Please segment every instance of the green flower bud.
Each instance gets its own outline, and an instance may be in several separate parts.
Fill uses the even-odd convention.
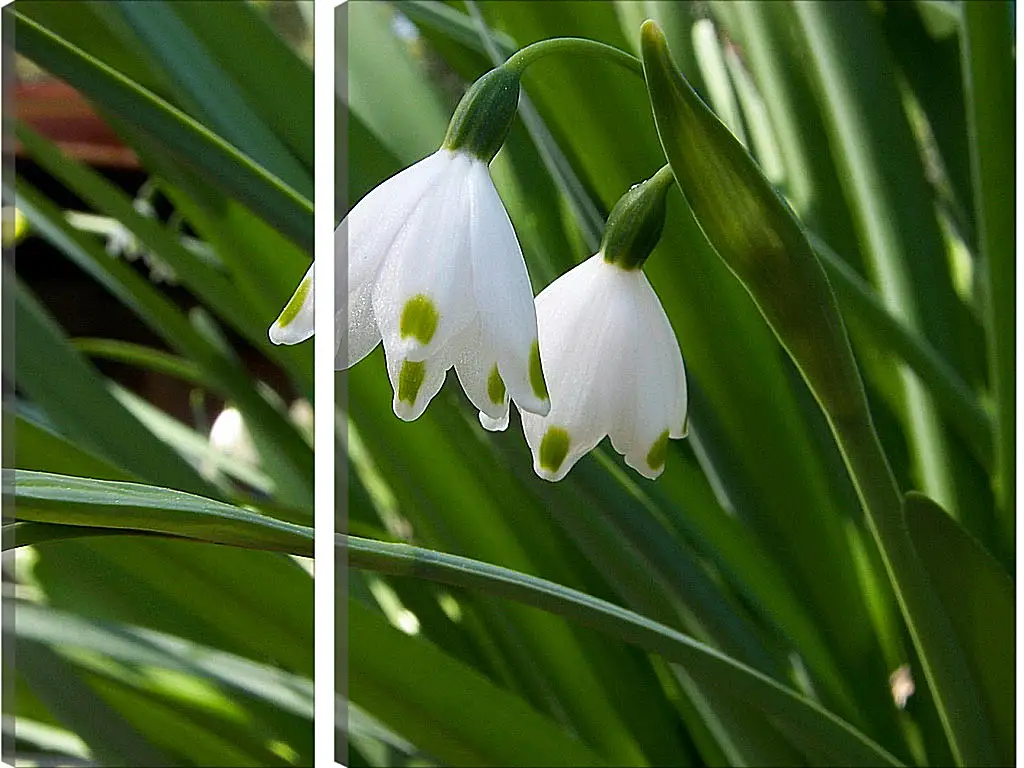
[[[649,180],[633,186],[620,198],[609,215],[600,249],[606,261],[628,270],[639,269],[659,242],[664,227],[666,212],[666,194],[674,178],[670,169],[666,166]]]
[[[497,67],[484,75],[473,84],[460,101],[450,122],[442,147],[451,150],[463,150],[487,163],[491,161],[505,141],[518,107],[520,88],[520,78],[518,73],[504,67]]]

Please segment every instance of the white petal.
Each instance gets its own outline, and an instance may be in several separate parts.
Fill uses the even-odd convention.
[[[593,449],[619,420],[617,391],[623,360],[620,339],[632,320],[629,315],[630,303],[621,300],[623,271],[605,263],[599,254],[571,270],[542,292],[536,301],[540,338],[540,350],[551,399],[551,410],[545,418],[522,412],[524,432],[534,456],[534,469],[543,479],[560,480],[583,455]]]
[[[506,408],[503,415],[498,418],[491,418],[481,411],[478,415],[479,420],[483,428],[491,432],[504,431],[507,429],[509,422],[509,408]]]
[[[372,190],[356,204],[335,231],[335,248],[336,264],[345,264],[345,271],[337,270],[337,276],[347,275],[347,287],[337,286],[346,293],[356,290],[375,275],[397,236],[424,195],[435,186],[442,173],[449,167],[455,156],[447,150],[439,150],[385,181]]]
[[[507,427],[509,400],[505,384],[499,373],[497,359],[492,345],[483,336],[479,321],[475,318],[460,336],[457,342],[461,350],[455,357],[455,369],[461,385],[467,396],[476,408],[490,420],[486,423],[494,426],[504,420]]]
[[[269,330],[269,338],[275,344],[296,344],[310,338],[314,332],[314,263],[308,270],[296,289],[293,295]]]
[[[665,352],[671,362],[673,374],[673,395],[669,413],[670,433],[670,438],[677,439],[686,437],[688,432],[688,396],[686,382],[685,364],[679,347],[678,340],[666,314],[659,303],[659,319],[662,329],[667,341],[662,344],[663,349],[672,349],[672,353]]]
[[[613,432],[613,446],[624,455],[626,463],[645,477],[655,479],[664,469],[668,439],[682,431],[685,414],[685,379],[682,360],[677,341],[658,298],[644,275],[638,272],[640,281],[634,294],[636,325],[634,331],[636,341],[631,424],[625,425],[629,438],[623,439]]]
[[[381,339],[370,305],[371,292],[374,278],[398,234],[408,222],[410,215],[450,162],[453,156],[449,151],[438,151],[383,182],[362,198],[335,230],[336,283],[335,287],[336,317],[335,333],[336,369],[342,370],[356,363],[372,350]]]
[[[336,308],[336,354],[335,369],[342,370],[349,368],[357,363],[372,351],[382,339],[372,309],[372,283],[368,282],[348,298],[347,305]]]
[[[485,336],[491,340],[496,350],[499,369],[512,398],[521,409],[542,415],[549,413],[550,404],[537,358],[533,362],[535,370],[531,371],[531,356],[536,357],[537,325],[532,289],[521,249],[513,227],[484,163],[474,159],[469,174],[472,210],[470,239],[473,270],[473,286]]]
[[[425,360],[456,336],[477,313],[472,291],[472,272],[469,257],[469,222],[470,210],[466,177],[470,161],[467,155],[457,154],[439,179],[438,186],[422,199],[394,241],[377,275],[373,298],[373,310],[390,354],[416,361]]]
[[[393,409],[396,416],[405,421],[413,421],[421,415],[443,384],[447,370],[452,365],[440,356],[423,361],[413,361],[388,355],[387,362],[388,373],[394,393],[393,400]]]

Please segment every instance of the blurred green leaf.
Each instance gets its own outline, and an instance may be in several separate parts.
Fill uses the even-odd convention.
[[[104,701],[73,666],[47,647],[22,642],[18,648],[18,665],[20,674],[24,675],[36,693],[54,713],[58,721],[78,734],[89,747],[94,758],[109,765],[128,765],[157,768],[174,764],[166,754],[148,741],[114,708]]]
[[[312,198],[312,176],[293,156],[245,97],[232,73],[222,67],[220,49],[210,51],[196,35],[177,10],[178,4],[151,0],[144,5],[130,4],[115,6],[138,35],[142,43],[160,63],[177,88],[199,110],[192,116],[251,158],[261,158],[266,170],[308,200]],[[248,57],[263,54],[262,63],[268,70],[278,69],[277,63],[286,53],[280,49],[254,48],[251,40],[235,40],[226,49],[245,50]],[[229,0],[223,4],[222,11],[233,15],[238,27],[231,32],[236,35],[253,28],[244,15],[239,17],[238,8],[247,8],[243,3]],[[206,19],[218,19],[222,34],[229,19],[206,12],[196,16]],[[306,95],[307,104],[312,98],[312,89]],[[310,109],[305,111],[307,120],[312,113]]]
[[[480,766],[547,765],[594,766],[607,764],[597,754],[520,701],[419,638],[406,636],[352,599],[348,605],[350,621],[348,644],[350,663],[349,691],[357,701],[363,701],[381,718],[448,764]],[[417,669],[417,675],[408,675],[409,669]]]
[[[217,180],[229,191],[239,196],[299,244],[309,249],[312,239],[312,206],[311,202],[209,129],[130,79],[18,12],[7,10],[17,20],[18,51],[78,89],[103,107],[131,120],[192,168]]]
[[[1006,765],[1014,763],[1015,725],[1015,702],[1012,682],[1015,674],[1014,633],[1015,602],[1013,581],[994,558],[936,503],[922,494],[910,493],[905,498],[905,512],[909,531],[917,553],[950,618],[953,629],[984,694],[987,712],[999,743],[999,760]]]
[[[415,547],[340,536],[338,544],[346,548],[349,566],[470,587],[497,596],[513,599],[586,624],[663,655],[669,660],[683,665],[689,673],[707,684],[724,685],[758,705],[787,727],[787,736],[799,740],[801,746],[845,765],[900,765],[896,759],[840,719],[761,674],[665,626],[586,594],[525,574],[465,558]]]
[[[218,64],[232,78],[232,82],[244,95],[251,106],[310,172],[315,167],[314,136],[313,75],[311,67],[298,56],[250,3],[235,1],[218,4],[213,14],[201,3],[173,3],[173,10],[215,56]],[[255,60],[261,63],[259,67],[251,66]]]
[[[983,261],[984,313],[989,364],[989,384],[994,398],[995,470],[992,481],[996,494],[1000,526],[1008,548],[1015,532],[1016,380],[1016,327],[1014,316],[1016,301],[1016,234],[1013,125],[1014,57],[1012,18],[1016,6],[1001,1],[961,4],[963,23],[961,39],[972,177],[980,248]]]
[[[19,204],[44,235],[162,336],[167,344],[196,361],[225,398],[233,401],[246,416],[254,440],[268,470],[278,483],[278,492],[284,500],[306,506],[312,504],[312,451],[292,424],[254,389],[250,378],[240,365],[193,328],[181,311],[128,265],[112,257],[101,248],[70,227],[52,203],[22,179],[18,179]]]
[[[53,321],[19,283],[15,293],[16,321],[16,361],[19,383],[36,403],[45,409],[51,420],[74,441],[79,441],[143,480],[155,483],[163,482],[182,489],[203,493],[213,490],[183,459],[158,441],[112,398],[100,377],[69,344]],[[46,350],[46,354],[38,354],[38,350]]]

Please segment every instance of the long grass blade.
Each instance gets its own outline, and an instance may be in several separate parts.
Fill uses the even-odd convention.
[[[799,732],[824,753],[847,765],[899,765],[898,761],[878,745],[832,714],[763,675],[661,624],[592,596],[536,577],[462,557],[402,544],[386,543],[338,535],[337,545],[345,548],[350,566],[384,573],[432,580],[483,591],[487,594],[512,599],[588,625],[656,653],[683,666],[705,685],[726,687],[745,696]]]
[[[228,545],[312,556],[313,529],[275,519],[211,499],[169,489],[130,483],[97,480],[22,470],[4,470],[3,494],[14,503],[18,518],[29,521],[149,531]]]

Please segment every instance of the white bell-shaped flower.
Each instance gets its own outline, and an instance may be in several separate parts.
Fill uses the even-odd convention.
[[[488,166],[503,142],[518,104],[518,74],[498,67],[477,81],[459,104],[441,149],[378,186],[357,204],[335,232],[336,257],[347,262],[347,285],[337,287],[336,367],[343,370],[360,361],[383,339],[396,416],[408,421],[417,418],[438,391],[452,366],[471,402],[490,417],[507,423],[510,396],[523,411],[546,414],[550,406],[541,366],[532,288],[516,234],[489,175]]]
[[[540,336],[540,351],[553,407],[546,416],[522,412],[523,429],[534,458],[534,469],[540,477],[553,481],[561,480],[577,461],[596,446],[607,434],[628,465],[649,479],[659,477],[665,466],[668,439],[686,436],[687,396],[684,366],[680,348],[661,303],[641,269],[628,270],[607,261],[599,252],[552,283],[536,299]],[[494,429],[495,423],[482,415],[484,425]]]
[[[553,406],[546,416],[521,412],[524,432],[534,458],[534,469],[540,477],[554,482],[563,478],[578,460],[607,436],[629,466],[651,480],[659,476],[665,467],[668,441],[687,434],[687,394],[684,363],[676,337],[658,297],[640,267],[660,237],[664,221],[666,191],[673,179],[668,169],[629,191],[612,211],[600,251],[553,282],[536,298],[540,353]],[[482,412],[480,421],[488,430],[505,428]]]
[[[347,369],[369,354],[383,338],[395,414],[406,421],[417,418],[438,391],[452,366],[472,404],[497,422],[507,424],[510,398],[524,411],[545,414],[550,406],[541,365],[532,290],[520,246],[511,223],[489,175],[488,165],[503,143],[518,107],[519,73],[500,66],[483,76],[469,89],[456,110],[441,149],[372,189],[351,211],[335,232],[335,256],[348,281],[336,281],[336,369]],[[274,343],[299,343],[313,334],[312,267],[269,332]]]
[[[522,410],[545,414],[550,406],[541,369],[532,291],[525,263],[511,223],[488,173],[487,163],[466,151],[443,148],[380,185],[356,205],[336,232],[336,253],[347,254],[348,283],[338,301],[337,368],[344,369],[362,360],[383,338],[396,415],[407,421],[418,417],[439,389],[452,366],[472,404],[492,418],[507,421],[510,396]]]

